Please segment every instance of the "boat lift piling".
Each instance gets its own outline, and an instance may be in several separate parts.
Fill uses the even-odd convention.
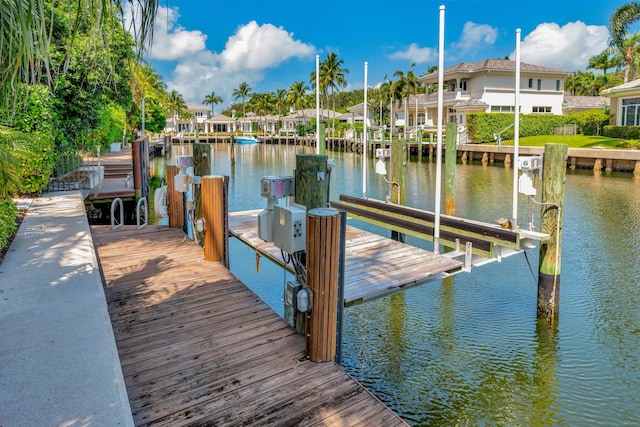
[[[543,171],[542,206],[541,231],[549,235],[548,239],[541,242],[539,250],[539,265],[537,307],[537,316],[552,322],[556,321],[559,313],[560,280],[561,266],[561,241],[564,199],[564,190],[566,171],[566,163],[568,148],[567,144],[545,144]]]

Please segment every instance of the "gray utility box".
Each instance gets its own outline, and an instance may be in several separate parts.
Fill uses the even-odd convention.
[[[301,284],[297,282],[287,281],[284,292],[284,316],[285,320],[291,327],[296,328],[297,299],[297,295],[301,288],[302,288]]]
[[[306,207],[301,205],[292,204],[287,206],[281,206],[277,205],[274,207],[273,230],[273,239],[275,246],[290,254],[306,249]]]

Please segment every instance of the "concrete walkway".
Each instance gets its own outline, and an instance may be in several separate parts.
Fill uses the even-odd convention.
[[[72,192],[46,195],[33,201],[14,241],[0,266],[0,427],[30,426],[134,426],[95,253],[81,193]]]

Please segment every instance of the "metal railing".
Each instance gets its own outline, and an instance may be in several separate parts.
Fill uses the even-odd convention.
[[[99,184],[104,176],[104,171],[101,164],[100,147],[96,146],[89,147],[83,146],[70,146],[66,147],[57,147],[55,155],[56,161],[46,191],[67,191],[87,189],[93,188]]]

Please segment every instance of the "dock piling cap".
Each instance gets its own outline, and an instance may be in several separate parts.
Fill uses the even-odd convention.
[[[338,215],[339,213],[338,209],[321,207],[322,208],[316,208],[309,210],[308,214],[310,215],[317,216],[325,217]]]

